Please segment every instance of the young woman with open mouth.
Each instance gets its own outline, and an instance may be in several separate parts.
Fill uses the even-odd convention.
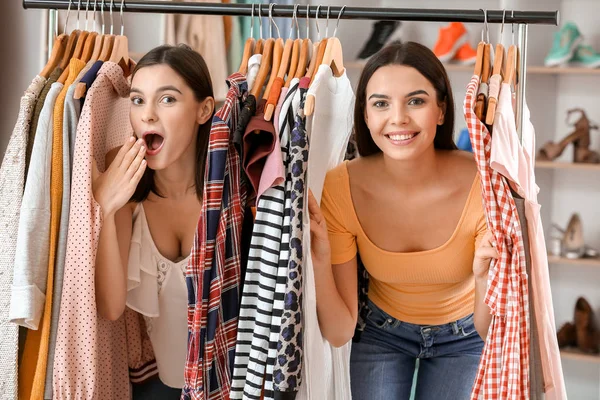
[[[127,306],[144,315],[158,367],[158,377],[141,385],[133,385],[133,399],[179,399],[184,382],[184,370],[187,348],[187,290],[184,275],[201,209],[205,161],[214,106],[212,83],[206,64],[201,56],[188,47],[161,46],[152,50],[140,60],[132,74],[130,119],[135,135],[124,144],[103,174],[94,173],[93,186],[94,197],[102,208],[103,222],[95,264],[97,309],[102,317],[112,320],[120,318]]]

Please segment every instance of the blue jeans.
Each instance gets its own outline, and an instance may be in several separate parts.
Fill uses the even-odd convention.
[[[350,369],[352,394],[353,400],[408,400],[414,388],[415,400],[458,400],[469,399],[484,343],[475,329],[472,314],[459,320],[447,324],[430,326],[405,323],[390,316],[369,300],[369,309],[366,326],[359,342],[352,344]],[[416,387],[412,388],[417,360],[418,360],[418,371],[416,375]]]

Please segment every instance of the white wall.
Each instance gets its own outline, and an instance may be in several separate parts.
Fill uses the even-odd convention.
[[[0,86],[2,90],[2,96],[0,96],[0,158],[3,158],[4,152],[12,131],[19,109],[19,99],[35,75],[40,72],[43,66],[41,61],[43,18],[44,11],[38,10],[24,10],[20,1],[10,0],[1,2],[0,9],[0,38]]]

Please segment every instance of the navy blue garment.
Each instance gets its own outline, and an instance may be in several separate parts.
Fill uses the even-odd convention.
[[[79,82],[86,84],[86,90],[84,96],[82,96],[80,100],[82,109],[84,104],[84,103],[87,92],[92,85],[96,78],[97,74],[99,70],[103,64],[103,61],[97,60],[92,66],[85,74]]]

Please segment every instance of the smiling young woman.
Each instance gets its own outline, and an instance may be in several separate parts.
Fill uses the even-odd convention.
[[[184,382],[184,370],[187,348],[187,290],[184,275],[201,209],[205,160],[214,107],[213,90],[208,69],[202,57],[187,46],[162,46],[152,50],[140,60],[132,74],[130,120],[134,134],[121,148],[103,174],[93,173],[93,194],[102,211],[103,221],[96,258],[95,273],[96,300],[98,312],[104,318],[114,320],[120,318],[127,306],[145,317],[158,368],[158,377],[142,384],[133,385],[133,399],[179,399]]]
[[[487,231],[481,196],[481,185],[475,162],[471,154],[457,150],[453,140],[454,104],[449,80],[442,64],[428,48],[414,42],[396,43],[386,46],[368,61],[362,73],[356,95],[354,126],[360,158],[343,164],[327,173],[321,206],[309,195],[312,244],[319,324],[324,337],[335,346],[345,345],[353,336],[358,316],[357,265],[359,257],[370,276],[366,325],[359,341],[353,344],[351,354],[351,379],[353,400],[409,399],[417,358],[419,363],[416,387],[416,399],[468,399],[474,380],[490,319],[489,309],[484,303],[490,260],[497,255]]]

